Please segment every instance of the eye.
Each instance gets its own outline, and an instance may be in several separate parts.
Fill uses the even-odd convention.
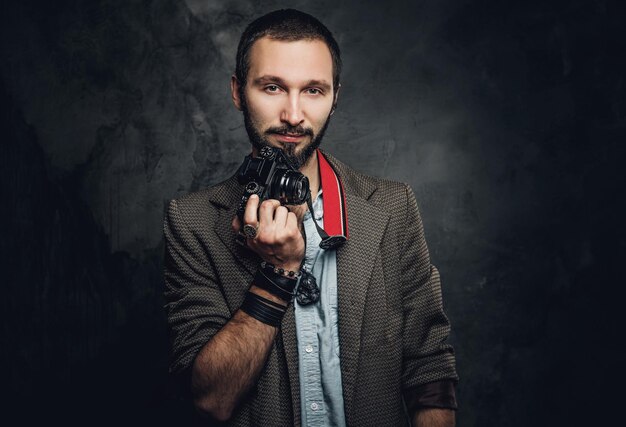
[[[308,88],[307,91],[308,94],[313,95],[318,95],[322,94],[321,90],[320,90],[317,88]]]
[[[266,91],[270,93],[276,93],[278,92],[280,88],[276,85],[269,85],[265,87],[265,91]]]

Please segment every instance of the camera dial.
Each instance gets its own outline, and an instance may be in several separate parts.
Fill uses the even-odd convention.
[[[245,192],[250,195],[254,194],[258,194],[261,189],[260,185],[256,182],[254,181],[250,181],[245,187]]]

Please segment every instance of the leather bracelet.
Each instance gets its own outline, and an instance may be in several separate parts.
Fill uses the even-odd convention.
[[[253,292],[250,292],[250,297],[262,303],[273,307],[279,309],[282,313],[286,312],[287,308],[287,306],[286,306],[265,298],[264,297]]]
[[[248,292],[240,308],[243,311],[252,317],[268,325],[276,327],[280,326],[284,314],[286,310],[281,310],[265,303],[263,301],[268,301],[274,304],[277,304],[251,292]]]
[[[291,278],[282,274],[276,273],[272,270],[264,269],[258,269],[266,278],[282,288],[292,292],[295,288],[298,282],[296,278]]]
[[[263,304],[250,304],[248,301],[239,308],[250,316],[265,324],[275,327],[279,326],[281,322],[281,317],[273,315],[267,310],[263,309]]]
[[[297,284],[297,280],[288,278],[287,277],[267,272],[260,268],[255,275],[253,281],[255,285],[267,291],[285,301],[289,302],[293,299],[295,292],[295,288]]]

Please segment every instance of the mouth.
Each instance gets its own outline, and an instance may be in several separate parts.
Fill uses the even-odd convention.
[[[307,135],[303,134],[293,134],[285,133],[287,134],[278,133],[274,133],[278,140],[282,142],[286,142],[295,143],[299,142]]]

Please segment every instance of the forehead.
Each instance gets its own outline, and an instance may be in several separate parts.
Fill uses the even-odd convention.
[[[333,69],[331,53],[327,45],[322,40],[305,40],[289,41],[275,40],[268,37],[262,37],[253,44],[250,50],[248,80],[265,75],[271,75],[280,77],[288,81],[307,81],[313,79],[332,82]]]

